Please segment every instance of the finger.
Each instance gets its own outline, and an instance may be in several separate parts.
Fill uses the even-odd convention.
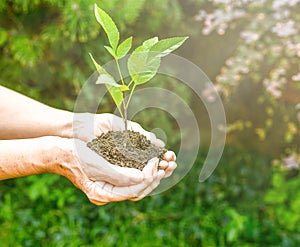
[[[165,174],[165,171],[161,170],[160,170],[157,175],[156,179],[152,182],[150,186],[149,186],[143,191],[142,195],[138,197],[139,200],[143,198],[149,194],[154,190],[157,188],[160,183],[161,179],[164,178]]]
[[[106,204],[109,202],[103,192],[102,188],[105,183],[106,182],[93,182],[89,180],[86,180],[83,185],[81,189],[86,195],[90,201],[92,203],[96,205],[101,206]]]
[[[151,185],[157,173],[157,169],[159,161],[158,158],[152,158],[144,168],[142,172],[144,178],[142,182],[138,184],[129,186],[114,186],[106,182],[102,188],[103,190],[102,192],[105,196],[109,202],[116,201],[126,200],[129,199],[139,197],[144,190]]]
[[[110,202],[114,202],[126,200],[131,198],[131,192],[129,189],[129,187],[118,187],[113,185],[106,182],[104,182],[103,185],[98,187],[98,193],[100,200],[101,203],[106,202],[106,203]]]
[[[168,151],[164,153],[164,159],[167,161],[176,161],[176,156],[174,152],[172,151]]]
[[[177,167],[177,166],[176,162],[172,161],[168,163],[168,167],[167,167],[166,171],[172,171],[176,169]]]
[[[102,202],[97,200],[89,199],[90,202],[98,206],[103,206],[109,203],[107,202]]]
[[[153,158],[147,165],[143,170],[145,177],[144,181],[141,184],[124,187],[120,187],[114,186],[108,183],[99,182],[95,183],[98,184],[98,189],[97,193],[98,193],[100,199],[89,198],[93,203],[98,205],[102,205],[108,202],[113,202],[125,200],[140,200],[153,191],[159,184],[161,179],[165,176],[165,171],[161,170],[157,172],[158,159]],[[153,174],[157,175],[153,177]]]
[[[169,161],[169,164],[166,170],[165,171],[166,175],[165,173],[165,178],[166,178],[172,175],[172,174],[177,167],[177,166],[176,162],[171,161],[170,163]]]
[[[86,193],[88,197],[91,202],[97,205],[104,205],[109,202],[113,202],[127,200],[129,199],[134,200],[140,200],[153,191],[159,184],[161,179],[165,176],[165,171],[161,170],[157,172],[158,160],[156,157],[148,162],[147,166],[144,168],[143,172],[145,177],[142,183],[135,185],[124,187],[118,187],[103,181],[99,182],[91,182],[87,189],[88,193]],[[156,176],[152,175],[156,174]]]
[[[134,168],[122,167],[114,165],[112,165],[113,173],[112,175],[108,182],[116,186],[129,186],[143,182],[144,176],[143,172],[139,170]]]
[[[157,174],[159,162],[159,159],[156,157],[148,161],[147,165],[144,167],[142,172],[143,172],[145,178],[156,176]]]
[[[172,175],[173,171],[177,168],[177,164],[173,161],[168,162],[165,160],[161,160],[159,164],[159,168],[165,171],[165,175],[164,177],[166,178]]]
[[[115,186],[106,182],[102,181],[94,182],[88,179],[86,175],[82,173],[82,178],[77,181],[72,181],[74,185],[83,191],[91,202],[96,205],[104,205],[110,202],[120,201],[125,200],[132,198],[132,194],[130,190],[127,191],[127,193],[114,193],[114,190]],[[119,188],[126,188],[124,187],[116,187]]]
[[[160,183],[161,179],[165,176],[165,172],[163,170],[159,170],[159,171],[156,177],[150,185],[137,197],[131,199],[129,200],[136,201],[140,200],[142,199],[148,195],[155,189],[157,188]]]
[[[100,170],[94,171],[93,178],[96,178],[96,181],[105,181],[112,184],[116,186],[128,186],[132,185],[137,184],[143,181],[144,175],[140,170],[133,168],[123,167],[119,167],[121,166],[111,164],[107,161],[101,157],[103,159],[101,163],[102,169],[103,170]],[[99,169],[99,165],[97,166]]]
[[[116,186],[128,186],[140,183],[142,182],[144,178],[144,174],[140,170],[133,168],[121,167],[117,165],[113,165],[108,162],[105,160],[100,163],[99,162],[97,163],[104,167],[100,170],[99,166],[95,165],[94,166],[93,173],[89,172],[91,174],[89,178],[94,181],[104,181],[112,184]],[[92,170],[92,167],[87,168],[91,170]]]
[[[161,160],[159,163],[159,168],[163,170],[167,169],[167,168],[169,164],[166,160]]]
[[[105,194],[105,196],[109,202],[113,202],[126,200],[139,197],[144,190],[152,183],[154,178],[147,178],[143,183],[136,185],[129,186],[123,187],[114,186],[108,185],[104,186],[103,190]]]
[[[152,158],[147,164],[142,171],[144,175],[144,179],[142,183],[130,186],[124,187],[114,187],[112,191],[111,191],[115,196],[115,197],[119,199],[122,197],[128,199],[139,197],[144,190],[152,184],[158,173],[158,167],[159,159],[157,158]]]

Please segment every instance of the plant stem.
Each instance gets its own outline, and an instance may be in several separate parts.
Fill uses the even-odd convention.
[[[122,102],[123,108],[123,112],[124,114],[123,119],[125,127],[125,131],[127,131],[127,105],[125,97],[125,92],[123,92],[123,104]]]
[[[134,84],[132,88],[127,102],[126,109],[126,111],[128,107],[132,96],[136,86],[136,84]]]
[[[122,85],[125,85],[125,82],[124,82],[120,67],[118,60],[119,59],[115,59],[117,66],[118,72],[119,74],[121,79]]]
[[[117,107],[120,114],[123,120],[125,119],[124,114],[123,115],[122,111],[120,107]],[[126,115],[127,115],[127,114],[126,113]]]
[[[124,117],[123,118],[125,127],[125,131],[127,131],[128,127],[127,126],[127,108],[125,104],[125,96],[124,98],[123,107],[124,113]]]
[[[122,110],[120,106],[116,105],[119,112],[122,118],[123,120],[124,118],[124,114],[123,116]],[[109,91],[109,87],[106,85],[107,90]]]
[[[123,92],[123,103],[122,101],[123,108],[123,112],[124,114],[121,113],[122,118],[124,122],[125,127],[125,131],[127,131],[127,109],[125,97],[125,92]],[[115,59],[117,66],[118,72],[119,74],[121,79],[122,85],[126,85],[125,84],[121,71],[118,59]],[[121,112],[121,109],[118,110]]]
[[[129,88],[133,82],[133,80],[132,78],[128,85]]]

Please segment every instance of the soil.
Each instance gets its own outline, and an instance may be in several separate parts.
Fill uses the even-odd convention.
[[[163,155],[167,150],[163,148],[157,146],[153,144],[143,135],[138,132],[130,131],[110,131],[105,134],[103,134],[89,142],[87,145],[88,147],[100,155],[112,164],[117,165],[124,167],[136,168],[142,170],[145,166],[149,160],[155,157],[162,159]]]

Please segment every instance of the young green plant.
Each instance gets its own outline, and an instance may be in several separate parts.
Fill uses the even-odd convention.
[[[94,12],[96,19],[106,34],[109,42],[109,46],[103,46],[115,60],[118,72],[121,79],[121,83],[117,83],[113,76],[108,73],[102,66],[97,63],[91,54],[89,54],[99,74],[96,84],[105,84],[116,105],[125,125],[125,130],[127,130],[127,110],[134,91],[138,85],[144,84],[150,80],[156,75],[160,65],[161,58],[169,54],[183,44],[188,37],[176,37],[159,40],[158,37],[155,37],[148,39],[135,49],[129,57],[127,62],[127,66],[130,77],[130,82],[126,84],[123,78],[122,72],[120,68],[119,60],[128,54],[132,46],[132,37],[127,38],[123,42],[119,43],[120,39],[119,31],[115,23],[109,15],[95,4],[94,7]]]

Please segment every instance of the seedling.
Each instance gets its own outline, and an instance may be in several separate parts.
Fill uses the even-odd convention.
[[[120,33],[115,23],[109,15],[95,4],[94,7],[94,12],[96,19],[106,33],[110,46],[103,46],[115,60],[118,72],[121,79],[121,84],[117,83],[113,76],[108,73],[104,68],[97,63],[91,54],[89,54],[99,74],[96,84],[105,84],[116,105],[117,108],[125,124],[125,131],[127,131],[127,110],[134,91],[138,85],[144,84],[150,80],[156,75],[160,65],[161,58],[169,54],[183,44],[188,37],[176,37],[159,40],[158,37],[151,38],[145,41],[132,52],[128,59],[127,66],[130,77],[130,82],[125,83],[120,67],[119,60],[128,54],[132,46],[132,36],[120,43]],[[128,99],[125,97],[129,94]]]

